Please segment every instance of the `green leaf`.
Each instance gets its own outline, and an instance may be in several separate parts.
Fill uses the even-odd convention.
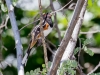
[[[15,7],[16,5],[18,0],[12,0],[12,3]]]
[[[96,75],[93,73],[91,74],[89,75]]]
[[[43,73],[46,73],[47,72],[46,67],[44,70],[43,68]]]
[[[25,75],[30,75],[29,71],[28,73],[27,71]]]
[[[77,62],[74,60],[68,60],[67,63],[70,67],[75,68],[77,67]]]
[[[77,66],[77,62],[74,60],[73,59],[71,66],[71,67],[76,68]]]
[[[44,64],[42,64],[43,69],[42,70],[42,75],[46,75],[47,69],[46,70],[46,65]]]
[[[1,10],[4,12],[7,12],[7,6],[6,8],[2,2],[1,6]]]
[[[30,72],[30,75],[34,75],[34,73],[32,69]]]
[[[91,51],[93,50],[88,49],[85,45],[84,51],[91,56],[92,56],[95,54]]]
[[[69,67],[68,72],[69,74],[74,75],[76,74],[76,71],[70,68]]]
[[[42,67],[45,68],[47,66],[44,64],[42,64]]]
[[[76,55],[79,50],[79,47],[77,47],[74,51],[74,55]]]
[[[40,68],[35,69],[39,72],[40,72]]]
[[[38,74],[40,72],[40,68],[38,68],[34,70],[34,74]]]
[[[66,72],[65,69],[65,67],[60,67],[58,71],[59,75],[64,75],[64,72]]]
[[[100,75],[100,73],[91,73],[93,74],[89,74],[92,75]]]
[[[59,75],[64,75],[65,72],[68,72],[68,74],[73,75],[77,74],[75,73],[77,72],[73,70],[77,67],[77,62],[74,60],[66,60],[68,61],[64,61],[64,62],[60,68],[59,69]]]
[[[85,45],[83,49],[84,49],[85,52],[87,49],[87,47]]]
[[[68,60],[67,62],[67,66],[68,64],[70,67],[71,63],[71,60]]]
[[[84,42],[84,45],[86,45],[92,42],[93,40],[93,38],[88,38],[90,39],[86,39]]]

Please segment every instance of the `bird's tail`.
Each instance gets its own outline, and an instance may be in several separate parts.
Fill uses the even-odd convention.
[[[37,41],[32,42],[31,40],[31,42],[25,55],[22,61],[22,65],[25,66],[26,66],[27,61],[30,54],[32,48],[36,43]]]
[[[26,66],[27,61],[30,54],[31,50],[29,47],[22,61],[22,65],[25,66]]]

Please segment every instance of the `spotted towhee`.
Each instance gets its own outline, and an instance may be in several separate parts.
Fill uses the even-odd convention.
[[[28,48],[28,49],[22,61],[22,65],[24,65],[25,66],[31,51],[31,50],[36,43],[40,40],[41,40],[40,26],[41,25],[36,25],[38,26],[34,27],[31,33],[31,37],[30,42]],[[45,13],[47,14],[43,14],[43,23],[42,21],[43,31],[44,37],[45,37],[51,32],[53,27],[53,23],[51,18],[51,14],[49,13]]]

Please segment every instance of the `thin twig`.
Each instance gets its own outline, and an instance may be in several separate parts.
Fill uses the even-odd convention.
[[[41,19],[39,19],[26,25],[19,29],[19,31],[20,31],[26,27],[27,26],[33,24],[38,21]]]
[[[1,25],[0,28],[1,30],[1,28],[5,27],[5,25]]]
[[[100,30],[95,30],[97,31],[92,31],[84,32],[80,32],[80,34],[90,34],[99,33],[100,31]]]
[[[58,34],[59,40],[59,44],[61,41],[61,33],[58,27],[57,17],[56,12],[55,12],[54,17],[54,25],[55,23],[54,28],[55,26]],[[54,7],[53,5],[53,1],[51,0],[50,1],[50,6],[53,11],[55,11]]]
[[[53,12],[50,13],[50,14],[54,14],[54,23],[55,23],[55,26],[58,33],[58,37],[59,37],[59,42],[61,42],[61,33],[58,27],[58,22],[57,22],[56,12],[63,10],[65,7],[68,6],[73,0],[72,0],[62,7],[62,8],[59,9],[60,9],[55,11],[54,6],[53,6],[53,1],[52,0],[50,0],[50,6],[53,11]],[[55,13],[55,14],[54,13]]]
[[[44,57],[47,70],[48,70],[48,62],[47,53],[46,44],[44,38],[43,30],[42,23],[43,20],[42,15],[42,11],[41,0],[38,0],[39,5],[40,15],[41,16],[40,19],[40,27],[42,40],[44,51]]]
[[[72,3],[68,8],[70,10],[74,10],[75,8],[76,3]]]
[[[65,16],[66,20],[68,20],[66,15],[64,11],[64,9],[61,11],[64,16]],[[58,1],[56,2],[58,2],[60,6],[62,6],[60,2]],[[67,10],[66,9],[66,11],[67,11]]]
[[[36,16],[37,17],[39,13],[37,13],[31,20],[35,20],[32,22],[27,24],[18,30],[20,31],[29,25],[33,24],[39,21],[41,19],[37,19],[36,21],[35,18],[36,20]]]
[[[9,18],[8,14],[4,25],[5,27],[5,29],[7,29],[7,25]]]
[[[2,11],[0,11],[1,15],[0,14],[2,21],[2,22],[0,26],[0,64],[3,69],[3,65],[1,61],[3,61],[2,51],[3,49],[7,50],[7,49],[3,44],[2,39],[2,35],[1,37],[3,30],[4,26],[6,30],[7,28],[7,24],[9,17],[7,14],[6,19],[3,19],[2,15]]]
[[[7,50],[5,51],[9,50],[3,45],[2,44],[2,49]]]
[[[55,11],[51,12],[51,14],[53,14],[62,10],[72,2],[74,0],[72,0],[69,2],[61,8]]]
[[[59,40],[59,44],[61,42],[62,38],[61,37],[61,33],[59,28],[58,27],[57,16],[57,14],[55,12],[54,18],[55,26],[58,33]]]
[[[51,48],[50,48],[48,44],[46,44],[47,47],[52,54],[55,55]]]
[[[54,44],[50,41],[47,39],[45,40],[55,48],[57,48],[55,44]]]
[[[81,44],[81,39],[79,37],[79,49],[78,58],[78,62],[79,64],[80,54],[82,49]]]
[[[0,29],[4,27],[5,27],[6,30],[7,28],[7,23],[9,19],[9,16],[7,16],[5,21],[2,21],[1,26],[0,24]]]
[[[89,75],[96,71],[100,66],[100,61],[99,63],[92,71],[87,74],[88,75]]]

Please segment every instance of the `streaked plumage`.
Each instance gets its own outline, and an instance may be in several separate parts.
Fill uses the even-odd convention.
[[[31,37],[29,47],[28,45],[28,49],[22,61],[22,65],[26,65],[30,52],[33,47],[37,42],[37,41],[41,39],[40,29],[40,25],[38,25],[35,27],[34,28],[31,33]],[[53,27],[53,23],[51,17],[51,15],[47,13],[43,15],[43,24],[42,22],[44,36],[45,37],[51,32]]]

